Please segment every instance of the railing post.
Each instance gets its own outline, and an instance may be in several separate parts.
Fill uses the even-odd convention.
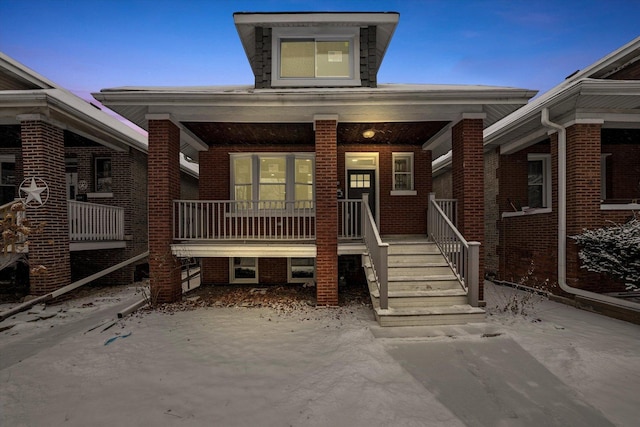
[[[436,194],[432,192],[429,195],[429,201],[427,209],[427,237],[434,240],[432,236],[435,227],[434,220],[434,215],[433,206],[436,202]]]
[[[469,247],[468,250],[468,268],[466,280],[468,281],[468,294],[469,304],[473,307],[478,307],[479,301],[479,254],[480,242],[468,242]]]
[[[365,192],[362,196],[362,205],[360,210],[361,214],[361,220],[362,236],[365,241],[366,241],[366,229],[365,225],[367,221],[367,212],[366,208],[369,204],[368,202],[369,198],[369,194]]]
[[[379,248],[379,258],[378,262],[380,266],[376,268],[379,284],[379,290],[380,296],[379,300],[381,309],[388,309],[388,250],[389,244],[382,244]]]

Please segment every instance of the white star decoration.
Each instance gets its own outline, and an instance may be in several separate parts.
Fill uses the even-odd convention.
[[[42,197],[42,193],[46,191],[48,193],[48,188],[46,184],[41,179],[39,180],[43,182],[44,186],[38,186],[36,183],[36,178],[31,177],[30,185],[26,188],[25,184],[27,180],[23,181],[23,185],[19,188],[22,192],[26,193],[27,197],[24,201],[25,205],[27,205],[32,201],[36,201],[38,206],[42,206],[46,201],[46,197],[43,203]],[[48,194],[44,194],[48,197]]]

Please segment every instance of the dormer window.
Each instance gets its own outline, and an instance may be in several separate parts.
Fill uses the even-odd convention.
[[[301,27],[299,28],[273,28],[273,48],[274,56],[272,74],[272,86],[360,86],[359,65],[359,28],[322,28]]]

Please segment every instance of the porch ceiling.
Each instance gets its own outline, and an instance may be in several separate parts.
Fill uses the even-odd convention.
[[[313,123],[240,123],[218,122],[182,122],[185,127],[209,146],[245,144],[257,145],[313,143],[314,139]],[[339,143],[353,143],[398,144],[421,145],[432,137],[450,122],[444,121],[426,121],[421,122],[363,123],[338,123],[337,135]],[[373,138],[367,139],[362,136],[363,132],[370,129],[374,130],[375,134]]]

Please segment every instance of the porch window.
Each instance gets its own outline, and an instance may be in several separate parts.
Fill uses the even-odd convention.
[[[231,267],[231,283],[258,283],[258,259],[249,257],[235,257],[230,259]]]
[[[95,159],[95,191],[99,193],[108,193],[112,192],[112,167],[111,158],[106,158],[100,157]]]
[[[600,161],[601,171],[601,184],[600,193],[601,201],[607,200],[607,186],[609,182],[607,171],[607,160],[612,157],[612,153],[602,153]]]
[[[410,191],[414,190],[414,153],[392,153],[393,169],[393,191]]]
[[[291,283],[303,283],[315,277],[315,258],[288,258],[288,268],[289,274],[288,281]]]
[[[232,193],[235,201],[258,201],[258,209],[284,209],[292,206],[297,209],[313,207],[314,193],[314,157],[311,153],[263,154],[253,153],[255,154],[231,154],[232,166]]]
[[[528,154],[528,208],[551,208],[551,165],[549,154]]]
[[[314,29],[298,27],[289,28],[274,28],[272,49],[274,53],[272,80],[273,86],[335,86],[360,86],[359,73],[359,28],[324,28],[321,34],[313,33]]]
[[[0,205],[8,203],[14,200],[16,196],[16,181],[15,156],[0,156]]]

